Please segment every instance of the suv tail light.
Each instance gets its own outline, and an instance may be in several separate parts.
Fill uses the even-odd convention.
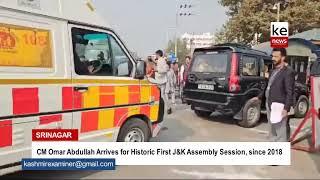
[[[232,53],[231,66],[230,72],[229,87],[229,91],[232,92],[236,92],[240,91],[240,82],[238,74],[238,57],[236,53]]]

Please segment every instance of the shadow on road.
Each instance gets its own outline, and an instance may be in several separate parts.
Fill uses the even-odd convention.
[[[203,118],[206,120],[212,121],[220,123],[229,124],[237,124],[236,120],[234,120],[232,116],[225,115],[217,112],[215,112],[208,118]]]
[[[230,115],[225,115],[221,113],[217,112],[215,112],[208,118],[203,118],[203,119],[216,122],[227,124],[237,124],[237,120],[233,119],[234,118]],[[264,124],[268,123],[267,116],[263,114],[261,114],[260,120],[256,126],[261,125],[259,124]]]
[[[152,142],[182,142],[186,141],[186,137],[189,137],[193,135],[194,133],[192,129],[186,126],[186,125],[179,121],[174,120],[173,118],[169,116],[170,117],[166,117],[164,121],[165,121],[163,126],[157,137],[151,139]]]

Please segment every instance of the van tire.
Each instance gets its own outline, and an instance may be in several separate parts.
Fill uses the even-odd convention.
[[[254,99],[250,99],[245,105],[242,112],[243,113],[242,120],[240,120],[238,121],[238,125],[245,128],[251,128],[255,126],[256,126],[260,119],[261,111],[261,101],[259,100]]]
[[[151,132],[146,122],[138,118],[131,118],[121,127],[117,140],[119,142],[148,142],[150,138],[151,134]]]
[[[294,108],[294,116],[297,118],[301,118],[305,117],[306,113],[308,112],[309,106],[309,100],[305,95],[301,95],[298,100]]]
[[[195,109],[194,111],[197,116],[200,117],[206,118],[210,116],[212,113],[211,111],[207,111],[197,110]]]

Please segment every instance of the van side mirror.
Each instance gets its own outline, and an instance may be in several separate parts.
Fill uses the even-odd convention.
[[[146,65],[145,61],[141,60],[138,60],[136,67],[137,67],[136,69],[135,78],[138,79],[144,79],[144,78],[146,74]]]

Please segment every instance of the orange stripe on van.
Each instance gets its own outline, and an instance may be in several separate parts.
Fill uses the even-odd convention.
[[[140,86],[138,85],[131,85],[133,86],[129,86],[129,92],[132,93],[140,93]]]
[[[0,148],[10,146],[12,146],[12,136],[13,132],[12,127],[12,120],[6,120],[4,121],[0,121]]]
[[[63,87],[62,90],[62,109],[65,110],[72,110],[73,108],[73,88],[71,87]]]
[[[63,121],[62,120],[62,115],[60,114],[58,115],[44,116],[40,117],[40,125],[49,124],[55,122]]]
[[[39,113],[39,99],[38,88],[14,88],[12,89],[13,103],[13,114],[16,115],[28,114]]]
[[[151,109],[149,105],[144,105],[146,106],[141,106],[140,109],[140,113],[146,115],[148,117],[150,117],[150,109]]]
[[[113,106],[115,105],[115,101],[114,88],[113,86],[104,86],[100,87],[100,106]]]
[[[154,85],[152,86],[151,87],[151,94],[154,98],[155,101],[159,101],[160,99],[160,91],[158,87]]]
[[[129,104],[136,104],[140,103],[140,86],[129,86]]]
[[[81,119],[81,132],[83,133],[97,130],[98,128],[99,112],[100,111],[90,111],[88,112],[82,112]]]
[[[115,102],[115,95],[100,95],[100,106],[114,106]]]
[[[73,109],[81,109],[83,106],[83,98],[82,93],[81,93],[77,91],[72,90],[73,92]]]
[[[100,89],[100,93],[104,94],[105,93],[114,93],[114,86],[101,86]]]
[[[122,126],[122,123],[127,119],[128,109],[129,108],[117,108],[116,110],[115,108],[114,124],[117,127]]]

